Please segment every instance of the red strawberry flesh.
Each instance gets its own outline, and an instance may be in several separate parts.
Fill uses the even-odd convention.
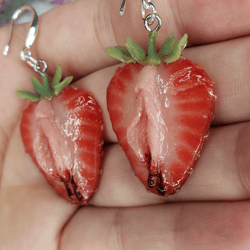
[[[208,133],[213,114],[215,99],[213,91],[213,83],[209,78],[201,67],[182,56],[179,60],[170,64],[163,63],[158,66],[147,65],[144,67],[138,63],[125,65],[123,68],[118,69],[110,84],[107,95],[108,107],[114,130],[116,133],[119,141],[132,165],[134,172],[146,187],[150,191],[158,194],[165,195],[173,194],[183,185],[195,163]]]
[[[103,141],[102,137],[103,131],[103,124],[101,110],[98,104],[91,94],[85,92],[74,87],[68,87],[62,92],[51,100],[43,99],[38,102],[30,104],[28,108],[24,111],[20,127],[22,137],[26,150],[32,158],[49,182],[55,189],[58,193],[71,202],[80,205],[84,204],[89,201],[98,186],[101,162],[102,147]]]

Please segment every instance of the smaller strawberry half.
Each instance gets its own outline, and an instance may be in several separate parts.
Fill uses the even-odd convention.
[[[116,47],[105,50],[107,54],[127,64],[117,70],[109,85],[107,92],[107,104],[113,127],[118,139],[130,162],[135,174],[150,192],[166,196],[177,192],[185,182],[199,155],[208,133],[213,114],[215,102],[215,97],[213,89],[213,82],[200,66],[182,56],[181,53],[187,42],[187,34],[179,41],[175,42],[172,34],[165,42],[160,51],[156,52],[155,41],[158,32],[154,31],[149,34],[148,56],[142,47],[130,38],[127,38],[126,47]]]
[[[52,83],[52,89],[47,76],[42,76],[43,84],[39,82],[36,78],[32,78],[33,86],[36,94],[25,91],[16,91],[19,97],[33,101],[23,112],[20,128],[22,138],[26,151],[37,165],[47,180],[61,196],[70,202],[80,205],[82,205],[88,202],[97,188],[99,182],[102,152],[103,136],[103,122],[101,109],[92,94],[68,85],[72,81],[72,77],[67,77],[61,83],[60,81],[62,74],[61,67],[59,66]]]

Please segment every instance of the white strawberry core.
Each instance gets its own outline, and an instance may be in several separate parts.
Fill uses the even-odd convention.
[[[33,146],[36,153],[36,158],[40,166],[48,173],[56,173],[66,180],[70,176],[66,176],[66,169],[72,169],[74,165],[73,159],[74,159],[73,155],[74,153],[72,149],[73,143],[60,131],[66,128],[59,127],[59,115],[63,120],[63,111],[59,109],[63,107],[59,105],[54,105],[53,100],[49,101],[43,98],[38,105],[36,111],[36,119],[38,126],[37,135],[35,138]],[[45,136],[41,136],[42,133]],[[43,147],[42,149],[39,147]]]
[[[162,64],[158,66],[146,65],[140,72],[135,80],[135,84],[133,88],[136,100],[135,99],[133,114],[128,126],[126,137],[128,145],[132,148],[133,152],[147,170],[149,183],[150,188],[157,182],[161,185],[164,182],[168,190],[167,184],[174,189],[183,181],[193,165],[204,141],[211,120],[211,116],[214,105],[214,97],[212,89],[212,83],[205,74],[203,70],[194,64],[189,63],[185,66],[180,67],[177,62],[175,66]],[[156,180],[160,174],[161,180]],[[178,70],[172,70],[174,66]]]
[[[149,149],[151,154],[152,162],[151,166],[156,166],[158,162],[163,162],[165,156],[168,152],[168,149],[166,139],[168,136],[168,129],[165,123],[163,115],[159,95],[160,97],[159,87],[162,83],[162,79],[160,78],[159,73],[156,67],[151,65],[147,65],[141,72],[137,80],[135,87],[136,101],[136,105],[134,113],[130,123],[127,130],[127,139],[128,143],[133,149],[137,157],[142,160],[145,158],[145,154]],[[158,169],[150,169],[154,173]],[[167,106],[168,101],[166,98],[165,102]]]

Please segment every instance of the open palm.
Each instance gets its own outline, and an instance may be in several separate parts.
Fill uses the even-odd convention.
[[[32,51],[34,58],[46,60],[48,67],[48,73],[53,75],[58,64],[62,65],[64,76],[74,75],[76,86],[93,93],[103,110],[105,126],[105,138],[107,145],[104,150],[103,171],[99,188],[88,206],[79,207],[68,203],[59,196],[47,182],[24,149],[19,130],[19,125],[23,108],[29,103],[16,97],[15,90],[20,89],[32,90],[31,77],[35,75],[32,69],[19,59],[19,54],[24,45],[28,24],[15,27],[12,46],[7,58],[0,54],[0,159],[1,182],[0,199],[0,249],[7,250],[37,249],[56,250],[74,249],[105,250],[144,250],[148,249],[161,250],[197,250],[248,249],[250,245],[249,233],[250,227],[250,204],[247,200],[250,195],[250,100],[249,96],[250,88],[249,80],[250,64],[249,56],[250,46],[250,0],[241,1],[229,0],[154,0],[154,4],[163,20],[163,24],[157,40],[158,48],[173,31],[177,39],[187,32],[189,36],[189,46],[183,53],[186,57],[203,66],[209,76],[216,82],[215,91],[218,98],[216,103],[215,114],[209,136],[194,171],[179,193],[168,197],[162,197],[149,193],[135,176],[125,155],[118,143],[112,128],[106,106],[106,89],[119,63],[103,54],[106,47],[124,44],[128,35],[146,48],[147,44],[147,33],[144,28],[140,15],[141,1],[129,1],[124,17],[119,16],[120,1],[104,0],[81,0],[60,6],[40,17],[40,30]],[[4,47],[9,40],[10,27],[2,27],[0,31],[0,49]]]

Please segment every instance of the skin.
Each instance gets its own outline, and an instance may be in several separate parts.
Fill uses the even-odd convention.
[[[120,64],[104,54],[104,49],[110,46],[124,45],[126,36],[130,36],[145,48],[147,44],[147,33],[144,29],[140,14],[141,1],[128,1],[126,11],[123,17],[119,16],[120,1],[104,0],[82,0],[65,4],[47,13],[40,18],[40,31],[32,50],[34,58],[43,59],[48,63],[48,73],[53,75],[58,64],[62,65],[64,76],[73,75],[78,87],[92,92],[103,109],[105,125],[105,141],[111,143],[105,148],[103,162],[103,173],[99,189],[91,201],[91,206],[79,207],[68,203],[60,197],[47,182],[24,150],[19,131],[19,124],[22,111],[29,102],[18,99],[15,94],[16,89],[31,90],[31,76],[37,76],[29,66],[20,60],[19,53],[23,47],[29,25],[15,26],[11,50],[6,58],[0,53],[0,179],[0,249],[8,250],[39,249],[55,250],[78,249],[97,250],[138,250],[142,249],[169,250],[222,250],[249,249],[250,245],[249,233],[250,227],[250,205],[248,200],[250,196],[250,115],[249,82],[250,62],[249,58],[250,44],[250,0],[239,1],[231,0],[154,0],[153,2],[163,22],[156,44],[159,48],[165,38],[174,31],[177,40],[185,33],[189,33],[189,44],[183,55],[204,67],[209,76],[216,82],[215,91],[218,98],[215,109],[214,119],[209,137],[203,149],[194,171],[178,194],[164,198],[148,193],[133,173],[112,129],[106,106],[106,88],[116,69]],[[0,48],[4,48],[8,41],[11,27],[2,27],[0,31]]]

